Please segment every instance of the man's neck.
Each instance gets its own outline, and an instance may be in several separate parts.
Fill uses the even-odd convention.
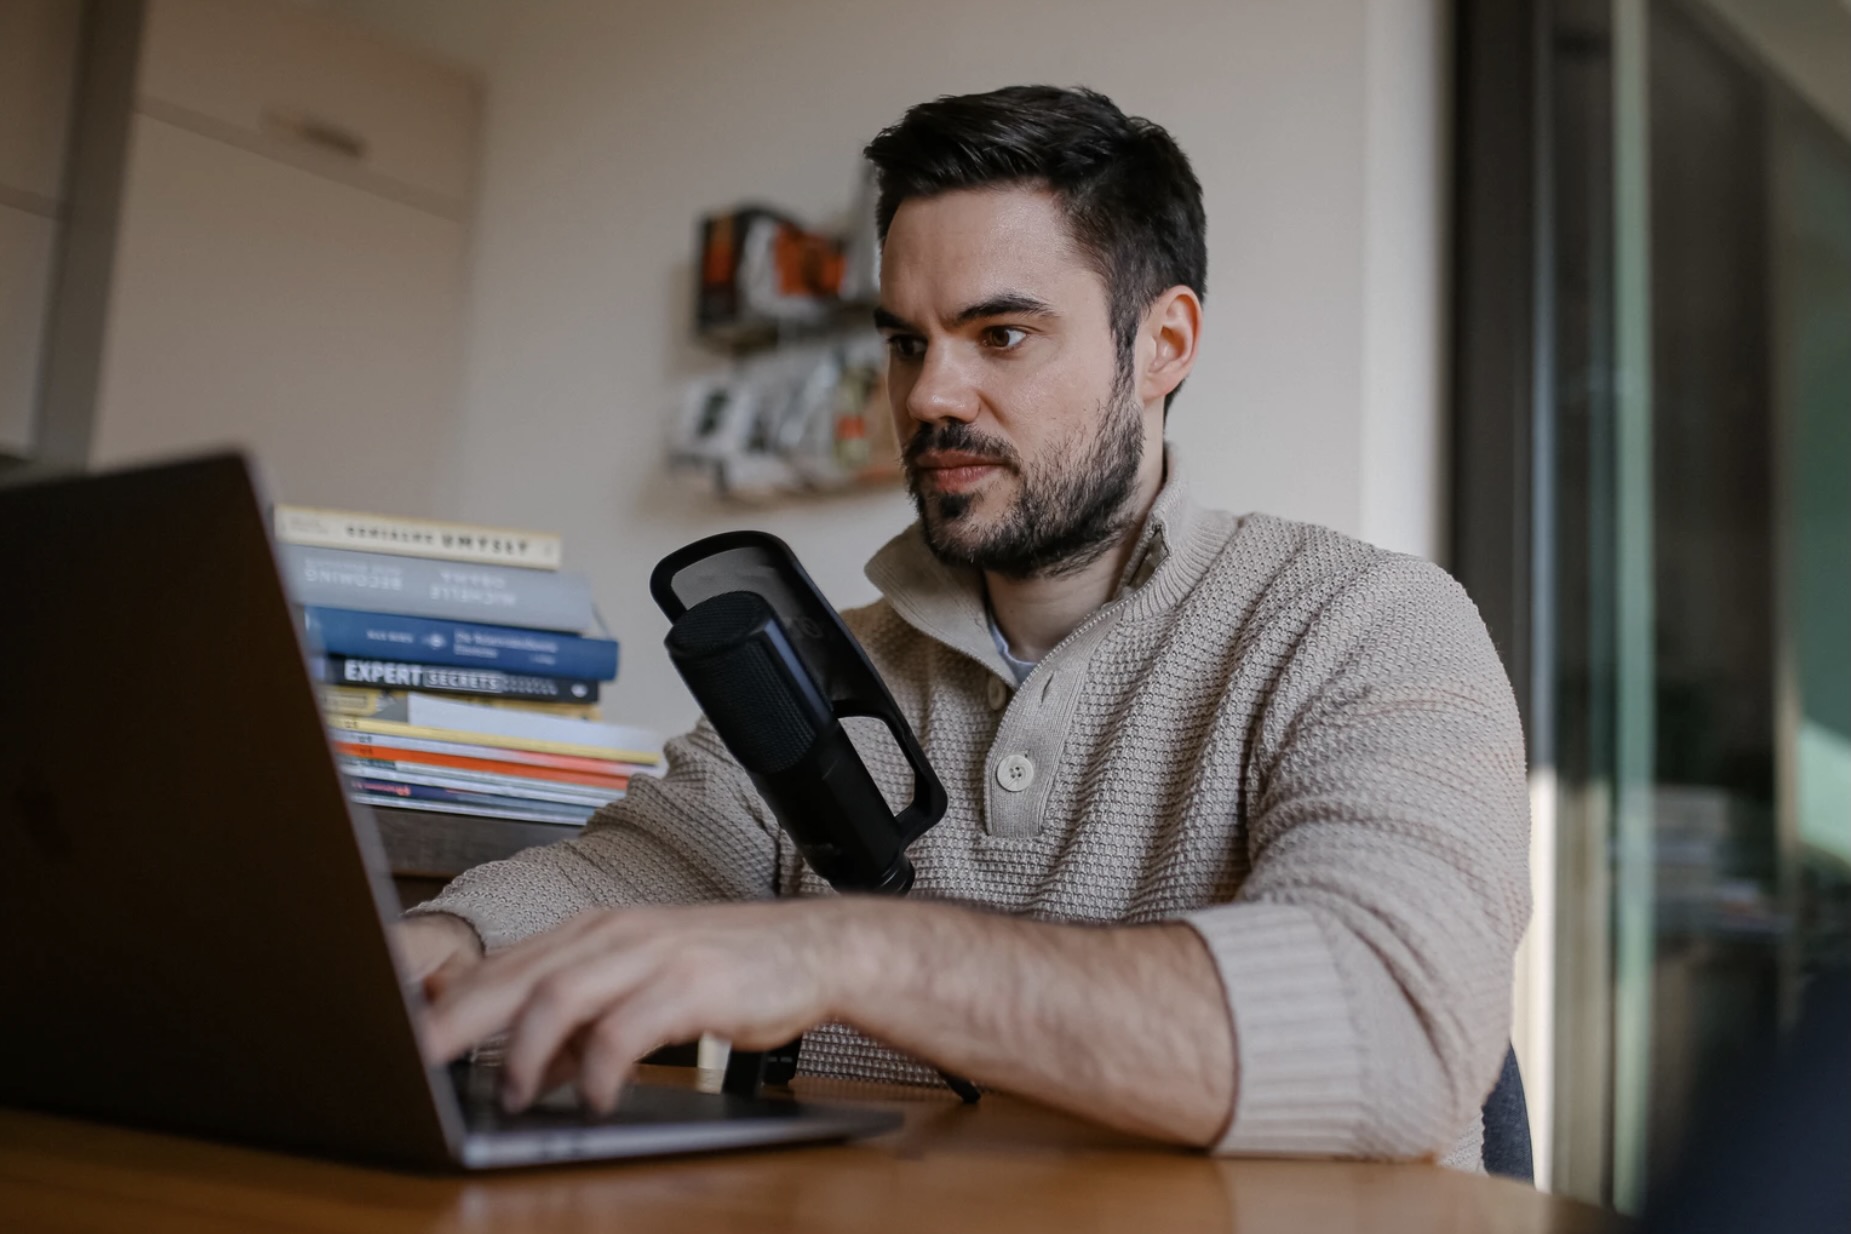
[[[1134,514],[1118,539],[1101,555],[1079,571],[1054,577],[1012,578],[986,571],[985,580],[991,611],[1015,658],[1037,663],[1094,612],[1110,601],[1140,540],[1143,528],[1164,481],[1160,445],[1156,469],[1147,471],[1132,502]]]

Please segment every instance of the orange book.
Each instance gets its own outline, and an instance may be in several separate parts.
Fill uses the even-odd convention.
[[[620,791],[627,789],[629,776],[597,775],[553,768],[374,745],[363,745],[337,740],[334,748],[344,755],[363,760],[410,763],[528,778]]]
[[[611,759],[559,754],[449,741],[434,741],[341,730],[336,740],[350,744],[369,747],[389,747],[398,751],[408,750],[470,758],[486,758],[493,762],[531,765],[585,773],[593,775],[627,777],[639,769],[640,765]]]

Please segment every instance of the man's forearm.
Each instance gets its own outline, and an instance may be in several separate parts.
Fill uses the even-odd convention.
[[[943,903],[861,901],[843,924],[842,944],[848,964],[836,1014],[854,1028],[957,1074],[1138,1133],[1195,1145],[1213,1144],[1228,1120],[1237,1078],[1232,1026],[1217,971],[1201,939],[1184,924],[1103,927],[1053,925],[1019,920]]]

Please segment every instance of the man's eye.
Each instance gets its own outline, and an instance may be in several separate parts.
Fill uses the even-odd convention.
[[[890,335],[886,341],[891,353],[898,359],[917,359],[923,355],[925,348],[924,341],[914,336]]]
[[[985,329],[982,335],[982,340],[985,346],[997,350],[1012,350],[1028,337],[1028,331],[1017,327],[994,326]]]

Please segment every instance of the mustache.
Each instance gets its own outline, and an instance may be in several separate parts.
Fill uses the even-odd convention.
[[[1019,471],[1021,457],[1008,442],[976,432],[963,422],[950,421],[934,425],[921,425],[902,450],[902,460],[908,468],[915,468],[920,457],[927,453],[940,451],[968,453]]]

